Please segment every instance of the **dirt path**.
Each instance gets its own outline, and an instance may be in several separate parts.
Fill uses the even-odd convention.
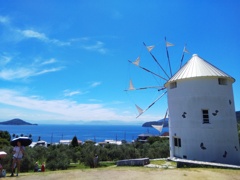
[[[4,180],[15,180],[13,179],[22,180],[75,180],[79,179],[84,180],[160,180],[158,179],[165,180],[190,180],[194,179],[201,180],[240,180],[240,170],[224,169],[198,168],[186,169],[188,168],[180,169],[166,169],[150,168],[138,167],[140,168],[132,167],[112,167],[110,168],[89,169],[85,170],[70,170],[50,172],[38,173],[22,173],[17,177],[9,177],[5,177]]]

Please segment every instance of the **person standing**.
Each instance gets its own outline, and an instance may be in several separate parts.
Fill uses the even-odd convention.
[[[94,168],[97,168],[98,164],[98,155],[96,153],[93,159],[93,162]]]
[[[41,170],[41,172],[44,172],[45,170],[45,165],[46,164],[42,163]]]
[[[13,156],[12,167],[12,171],[11,176],[14,176],[14,170],[17,165],[17,171],[16,176],[18,176],[18,174],[20,171],[20,164],[23,157],[24,152],[25,148],[26,147],[22,146],[20,141],[17,141],[17,147],[16,145],[13,149]]]

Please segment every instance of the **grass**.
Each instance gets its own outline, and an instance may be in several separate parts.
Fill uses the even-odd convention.
[[[177,163],[172,161],[160,160],[150,160],[151,165],[152,164],[159,165],[165,165],[168,164],[166,165],[171,166],[176,167],[177,165]]]
[[[80,169],[92,169],[88,166],[86,166],[82,163],[70,163],[69,167],[68,168],[69,170]],[[98,168],[102,168],[111,167],[116,165],[116,162],[114,161],[101,161],[100,163],[99,161],[99,165]]]
[[[150,160],[151,165],[152,164],[159,165],[166,165],[176,167],[176,162],[163,160]],[[80,169],[92,169],[88,166],[86,166],[82,163],[70,163],[68,170],[69,168],[69,170]],[[99,168],[103,168],[112,167],[116,166],[116,162],[114,161],[102,161],[100,162],[99,163],[98,169]]]

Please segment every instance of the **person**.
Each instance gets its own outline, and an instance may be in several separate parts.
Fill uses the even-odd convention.
[[[46,164],[42,163],[41,170],[41,172],[44,172],[45,170],[45,165]]]
[[[6,175],[6,170],[4,169],[3,168],[2,164],[0,164],[0,177],[5,177]]]
[[[39,170],[38,162],[36,162],[34,166],[34,172],[38,172]]]
[[[15,167],[17,166],[17,172],[16,176],[18,176],[18,174],[20,171],[20,167],[21,159],[23,158],[25,147],[21,145],[21,142],[19,141],[17,141],[17,147],[16,145],[13,149],[13,156],[12,167],[12,171],[11,176],[14,176],[14,173],[13,175]]]
[[[98,162],[98,155],[96,153],[93,159],[93,162],[94,168],[97,168]]]
[[[2,172],[3,168],[1,164],[0,165],[0,178],[2,176]]]

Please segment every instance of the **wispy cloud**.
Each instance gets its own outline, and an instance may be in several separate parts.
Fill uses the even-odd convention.
[[[90,87],[96,87],[102,84],[101,82],[92,82],[90,85]]]
[[[120,115],[113,110],[115,109],[104,107],[104,104],[94,103],[90,104],[84,103],[79,103],[75,101],[71,101],[66,99],[52,100],[47,100],[34,97],[26,96],[22,95],[19,91],[17,91],[6,89],[0,89],[0,103],[14,107],[15,111],[13,112],[18,112],[18,108],[22,109],[21,110],[21,117],[26,117],[26,119],[30,119],[30,114],[35,114],[41,118],[41,120],[52,120],[48,118],[51,117],[52,119],[63,120],[69,120],[73,121],[86,120],[124,120],[128,119],[129,120],[133,118],[133,116],[128,116],[130,117]],[[8,109],[5,110],[8,112]],[[10,114],[13,116],[14,114]]]
[[[12,57],[4,55],[0,55],[0,66],[4,66],[10,62],[11,62]]]
[[[35,76],[44,74],[52,72],[54,72],[62,70],[64,67],[58,67],[56,68],[51,68],[38,71],[36,71],[36,72],[31,75],[34,76]]]
[[[58,61],[54,58],[52,58],[50,59],[45,61],[41,63],[43,65],[52,64],[57,62]]]
[[[49,38],[43,33],[41,33],[37,31],[26,29],[28,30],[19,30],[20,33],[26,38],[34,38],[47,43],[52,43],[59,46],[69,46],[70,44],[70,42],[64,42],[57,39],[53,39]]]
[[[23,30],[21,31],[20,31],[25,37],[30,38],[34,38],[45,41],[49,39],[44,35],[46,34],[41,33],[31,30]]]
[[[76,45],[77,42],[79,47],[88,51],[93,51],[97,52],[101,54],[106,54],[109,50],[105,47],[105,43],[101,41],[97,40],[92,40],[97,38],[86,37],[82,37],[72,38],[68,40],[62,40],[54,38],[49,37],[48,35],[43,32],[40,31],[33,27],[34,28],[23,29],[15,27],[10,23],[10,19],[8,17],[0,16],[0,23],[4,25],[8,31],[8,35],[6,40],[10,41],[9,40],[17,42],[23,41],[29,39],[36,39],[40,41],[41,42],[48,44],[53,44],[57,46],[69,46]]]
[[[11,58],[9,57],[5,57],[5,56],[0,59],[1,70],[0,68],[0,79],[7,80],[11,81],[9,80],[26,79],[34,76],[38,76],[43,74],[50,73],[62,70],[65,67],[58,67],[60,66],[52,67],[46,67],[46,66],[55,62],[57,62],[53,57],[52,59],[45,61],[39,63],[44,65],[44,67],[43,69],[41,65],[40,67],[38,62],[33,63],[35,64],[29,64],[31,65],[24,64],[24,67],[11,63],[11,67],[6,66],[11,60]]]
[[[106,54],[107,52],[107,50],[104,46],[106,45],[101,41],[97,41],[93,44],[89,45],[82,45],[82,48],[90,51],[96,51],[102,54]]]
[[[0,73],[0,78],[6,80],[20,79],[29,77],[33,75],[34,74],[35,74],[34,70],[25,68],[20,67],[22,68],[11,69],[7,69],[7,68],[1,70]]]
[[[84,94],[82,92],[78,90],[74,91],[71,91],[67,89],[68,90],[64,90],[64,96],[69,97],[81,94]]]
[[[99,40],[96,40],[104,37],[82,37],[80,38],[74,38],[69,41],[73,44],[78,44],[81,48],[86,50],[88,51],[92,51],[97,52],[101,54],[106,54],[109,50],[105,47],[105,43]]]
[[[0,16],[0,24],[4,25],[4,26],[9,33],[9,38],[10,38],[15,41],[21,41],[27,39],[33,38],[43,42],[46,43],[54,44],[58,46],[67,46],[71,45],[71,42],[69,41],[64,41],[57,39],[48,37],[45,33],[41,32],[37,31],[39,30],[33,30],[36,28],[25,29],[21,29],[16,27],[10,23],[10,19],[8,17],[4,16]]]

